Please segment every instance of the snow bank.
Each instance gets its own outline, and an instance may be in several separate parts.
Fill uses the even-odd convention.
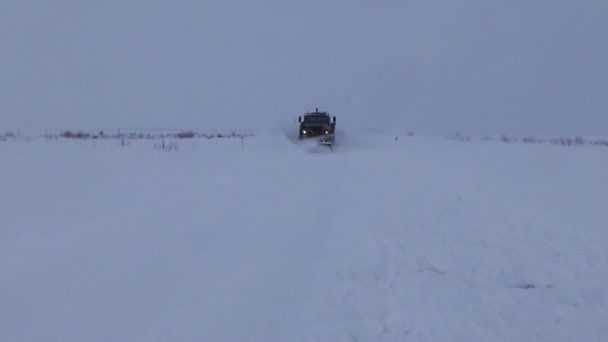
[[[153,141],[134,141],[124,147],[119,141],[4,141],[0,146],[2,188],[0,203],[0,341],[244,341],[434,341],[438,340],[497,341],[527,340],[539,341],[604,340],[608,335],[603,318],[608,317],[607,232],[608,213],[602,206],[608,187],[606,150],[589,147],[561,148],[546,145],[461,143],[429,138],[349,137],[331,153],[312,153],[279,134],[264,134],[248,139],[180,140],[176,150],[160,150]]]

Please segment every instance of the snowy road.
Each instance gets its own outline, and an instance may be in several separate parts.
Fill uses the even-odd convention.
[[[294,146],[277,136],[267,135],[248,140],[243,146],[239,140],[180,141],[178,151],[158,151],[147,141],[119,147],[113,142],[5,142],[0,145],[2,190],[0,200],[0,341],[417,341],[458,340],[477,341],[539,341],[601,340],[608,336],[603,320],[608,314],[608,277],[603,271],[608,264],[608,232],[605,228],[608,216],[600,201],[608,190],[608,180],[601,171],[607,166],[604,150],[497,144],[465,144],[435,139],[395,139],[384,137],[349,142],[332,153],[314,153],[306,146]]]

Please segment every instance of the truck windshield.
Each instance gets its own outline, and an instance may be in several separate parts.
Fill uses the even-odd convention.
[[[304,118],[304,122],[307,123],[330,124],[330,120],[329,116],[321,115],[306,115]]]

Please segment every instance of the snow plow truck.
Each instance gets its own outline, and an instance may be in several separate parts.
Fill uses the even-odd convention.
[[[336,120],[335,116],[331,117],[328,112],[320,111],[317,107],[314,112],[307,112],[302,116],[298,116],[299,128],[299,140],[316,140],[319,144],[333,146],[335,140]]]

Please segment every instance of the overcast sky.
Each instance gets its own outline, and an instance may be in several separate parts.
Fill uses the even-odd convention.
[[[604,0],[438,0],[434,1],[378,0],[308,0],[304,1],[256,0],[89,0],[1,0],[0,11],[0,129],[31,125],[42,128],[174,128],[258,130],[292,122],[302,112],[319,107],[337,116],[339,125],[351,129],[398,130],[428,133],[608,134],[608,1]]]

